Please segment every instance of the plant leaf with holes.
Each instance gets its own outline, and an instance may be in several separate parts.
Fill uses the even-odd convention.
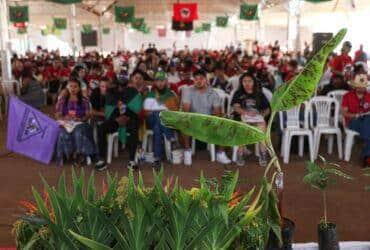
[[[288,110],[302,103],[310,98],[313,94],[315,90],[317,83],[320,81],[327,58],[332,51],[334,50],[344,37],[347,31],[346,29],[341,29],[336,35],[336,36],[329,40],[315,55],[306,65],[302,71],[294,78],[290,81],[280,86],[274,93],[271,102],[271,107],[273,112]]]
[[[179,130],[185,134],[201,141],[221,146],[230,146],[254,144],[263,141],[266,137],[264,132],[252,126],[239,122],[223,118],[213,116],[194,113],[177,112],[169,111],[162,111],[160,114],[160,119],[164,126]]]

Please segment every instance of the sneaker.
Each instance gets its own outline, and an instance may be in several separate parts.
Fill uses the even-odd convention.
[[[190,150],[185,150],[184,153],[184,165],[187,166],[191,166],[192,164],[192,151]]]
[[[162,162],[159,160],[155,160],[152,165],[152,168],[156,171],[158,172],[158,170],[159,172],[162,166]]]
[[[103,170],[107,169],[107,163],[104,161],[101,160],[99,161],[95,164],[95,169],[99,171],[103,171]]]
[[[268,158],[266,152],[262,153],[261,151],[259,158],[259,165],[262,167],[266,167],[268,163]]]
[[[244,166],[245,165],[245,161],[244,156],[243,154],[238,154],[237,156],[236,165],[240,167]]]
[[[134,170],[138,170],[138,166],[135,161],[129,161],[127,168],[130,169]]]
[[[226,153],[222,151],[223,152],[219,152],[216,154],[216,158],[217,162],[218,162],[222,164],[230,164],[231,162],[231,160],[227,157]]]

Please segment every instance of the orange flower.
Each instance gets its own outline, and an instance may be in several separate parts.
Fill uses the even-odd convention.
[[[29,214],[34,214],[38,211],[37,207],[33,204],[31,202],[22,200],[23,201],[19,201],[20,205],[27,209]]]
[[[233,193],[231,198],[228,204],[228,207],[231,208],[235,206],[239,203],[242,198],[242,195],[239,190]]]
[[[104,196],[108,191],[108,188],[106,184],[104,179],[103,178],[102,185],[102,190]]]

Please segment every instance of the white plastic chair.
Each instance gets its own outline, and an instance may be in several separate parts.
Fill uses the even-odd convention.
[[[145,132],[143,139],[142,146],[142,150],[143,148],[144,152],[152,152],[153,150],[153,144],[152,140],[149,140],[149,137],[153,138],[153,131],[148,129]]]
[[[221,110],[223,114],[227,114],[228,111],[228,107],[231,101],[230,97],[231,96],[224,91],[224,90],[216,88],[213,88],[213,89],[218,95],[221,99],[222,107],[221,105]],[[227,110],[225,110],[225,106],[226,108]]]
[[[310,113],[310,125],[313,129],[314,135],[315,149],[314,159],[316,159],[318,155],[320,143],[321,135],[325,134],[337,136],[338,152],[339,157],[341,160],[343,155],[342,140],[342,132],[338,125],[339,121],[339,105],[338,101],[333,98],[329,97],[318,96],[312,98],[309,103]],[[332,115],[332,108],[334,105],[334,118]],[[330,145],[328,147],[328,153],[331,154],[330,149]],[[329,144],[331,143],[329,139]]]
[[[308,116],[309,110],[308,103],[306,102],[298,106],[284,112],[279,112],[280,127],[282,131],[281,155],[283,158],[284,163],[289,163],[289,159],[291,146],[291,141],[292,137],[297,136],[299,137],[299,156],[302,157],[304,150],[304,137],[307,136],[308,138],[309,146],[310,160],[313,161],[314,159],[314,151],[313,136],[312,132],[309,128],[308,123]],[[304,106],[304,117],[303,124],[300,120],[300,112]],[[284,113],[286,114],[286,121],[284,126]]]
[[[239,146],[233,146],[232,157],[232,161],[235,162],[237,161],[237,157]],[[255,156],[258,157],[259,157],[260,153],[259,152],[260,150],[258,142],[256,145],[255,143]]]
[[[214,144],[207,144],[207,150],[210,152],[211,162],[214,162],[216,158],[216,148]],[[195,140],[196,139],[192,138],[192,143],[191,145],[192,149],[192,153],[194,156],[196,149],[196,145]]]
[[[107,155],[107,162],[109,165],[112,161],[112,157],[113,151],[114,148],[114,157],[117,158],[118,156],[118,150],[119,140],[119,136],[118,132],[116,132],[108,135]]]

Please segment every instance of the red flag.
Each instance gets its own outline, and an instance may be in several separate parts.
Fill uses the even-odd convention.
[[[19,23],[14,23],[14,27],[17,28],[26,28],[26,23],[25,22],[21,22]]]
[[[159,28],[157,29],[158,33],[158,36],[161,37],[166,37],[166,28]]]
[[[173,6],[173,18],[175,21],[190,22],[198,19],[197,4],[198,3],[175,3]]]

